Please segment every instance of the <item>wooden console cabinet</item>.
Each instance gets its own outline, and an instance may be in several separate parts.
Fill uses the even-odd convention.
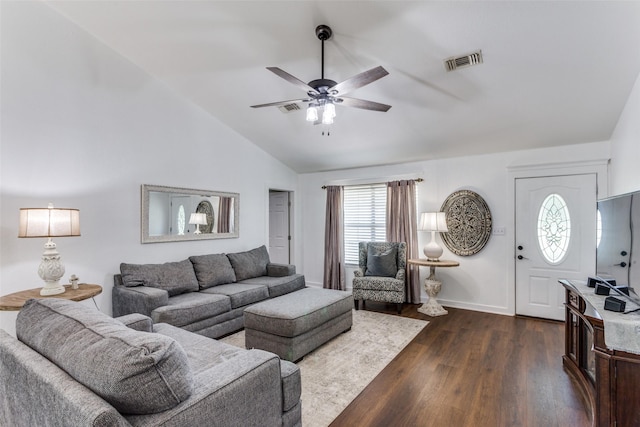
[[[583,389],[590,404],[593,418],[592,425],[598,427],[640,427],[640,354],[610,349],[605,344],[605,326],[602,318],[598,312],[581,294],[582,287],[575,286],[571,281],[560,280],[566,291],[565,352],[563,364],[567,371],[574,376]]]

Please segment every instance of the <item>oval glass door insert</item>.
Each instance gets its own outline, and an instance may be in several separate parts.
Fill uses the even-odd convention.
[[[571,224],[569,211],[565,200],[558,194],[549,194],[541,204],[538,216],[538,244],[543,256],[548,263],[555,264],[559,264],[564,258],[567,253],[569,245],[571,230]]]

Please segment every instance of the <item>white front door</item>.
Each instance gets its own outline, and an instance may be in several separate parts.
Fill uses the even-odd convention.
[[[559,320],[564,320],[564,288],[558,283],[558,279],[573,279],[586,280],[595,270],[596,236],[596,174],[590,174],[516,179],[515,258],[516,286],[516,314]]]
[[[269,194],[269,251],[270,261],[274,263],[288,264],[290,262],[289,241],[289,196],[288,192],[282,191],[271,191]]]

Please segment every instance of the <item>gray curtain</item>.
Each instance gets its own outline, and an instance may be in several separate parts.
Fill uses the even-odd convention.
[[[417,222],[415,182],[411,180],[387,182],[386,236],[388,242],[406,242],[407,246],[407,260],[412,259],[419,258],[417,238]],[[420,303],[420,294],[419,271],[418,267],[407,263],[406,279],[405,288],[406,302],[417,304]]]
[[[219,207],[218,222],[217,233],[226,233],[230,232],[230,220],[232,212],[232,206],[233,198],[229,197],[219,197]]]
[[[326,204],[325,231],[324,264],[323,288],[341,290],[345,290],[343,262],[343,190],[342,186],[327,186],[326,191],[327,195]]]

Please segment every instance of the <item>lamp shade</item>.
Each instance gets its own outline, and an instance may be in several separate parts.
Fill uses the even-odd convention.
[[[18,237],[22,238],[35,237],[61,237],[80,236],[80,230],[79,209],[55,208],[50,204],[48,208],[20,208]]]
[[[446,232],[448,231],[446,219],[446,214],[443,212],[425,212],[421,214],[419,226],[419,231],[425,231]]]
[[[198,225],[207,225],[207,221],[206,214],[204,213],[191,213],[189,221],[189,224]]]
[[[317,108],[315,104],[310,104],[306,112],[306,120],[310,122],[314,122],[318,120],[318,112]]]

